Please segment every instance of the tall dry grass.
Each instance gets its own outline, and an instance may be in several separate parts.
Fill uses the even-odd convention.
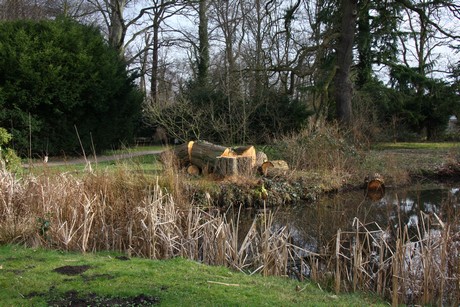
[[[396,228],[382,228],[375,223],[365,224],[355,218],[353,229],[341,230],[319,254],[301,248],[291,243],[291,234],[286,226],[275,224],[272,212],[265,209],[258,214],[247,231],[239,230],[239,213],[232,219],[218,212],[204,210],[194,206],[178,205],[173,196],[159,184],[159,180],[122,169],[115,173],[95,172],[82,175],[62,174],[51,176],[31,176],[19,178],[5,171],[0,173],[0,243],[20,243],[35,247],[40,246],[57,249],[90,252],[104,250],[114,250],[137,256],[158,259],[180,256],[214,265],[225,265],[241,271],[269,275],[288,275],[300,278],[307,276],[321,284],[337,291],[373,291],[391,300],[394,305],[405,304],[459,305],[460,301],[460,236],[458,215],[451,204],[444,204],[454,212],[442,220],[435,214],[421,214],[413,231],[402,225]]]
[[[417,305],[436,305],[457,306],[460,302],[460,231],[453,229],[442,221],[435,215],[429,215],[422,213],[415,228],[415,235],[411,235],[407,225],[396,228],[395,238],[391,234],[390,229],[382,229],[376,224],[363,224],[356,218],[354,222],[354,231],[339,231],[336,236],[335,253],[330,255],[329,262],[329,269],[322,272],[334,272],[335,286],[335,291],[372,291],[390,300],[394,306],[402,304]]]
[[[296,257],[295,246],[289,243],[289,234],[286,228],[278,229],[272,228],[273,218],[268,212],[255,217],[253,224],[245,234],[240,234],[237,220],[228,220],[223,214],[210,212],[191,206],[177,205],[173,195],[165,191],[156,180],[121,169],[118,173],[95,172],[77,176],[62,174],[54,176],[33,176],[18,178],[7,172],[0,173],[0,243],[22,243],[33,247],[41,246],[58,249],[86,252],[105,250],[123,251],[131,255],[159,259],[179,256],[201,261],[208,264],[224,265],[247,272],[261,272],[266,275],[287,275],[289,270],[290,257]]]
[[[298,132],[286,135],[276,142],[278,150],[282,154],[282,158],[287,161],[290,167],[296,170],[313,172],[319,176],[326,179],[324,181],[336,188],[341,186],[343,182],[358,176],[365,178],[361,174],[357,174],[360,170],[356,168],[361,165],[362,155],[360,150],[350,142],[346,132],[341,129],[338,124],[313,124]]]

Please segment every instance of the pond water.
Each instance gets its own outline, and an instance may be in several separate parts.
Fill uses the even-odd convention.
[[[394,304],[402,303],[411,305],[441,303],[447,306],[460,304],[460,183],[453,184],[418,184],[408,187],[396,189],[387,188],[385,194],[379,199],[370,199],[362,190],[321,197],[316,203],[265,209],[275,214],[270,230],[275,233],[286,226],[290,234],[289,242],[298,248],[296,254],[299,258],[292,258],[290,274],[293,278],[311,278],[316,281],[324,281],[332,289],[331,283],[342,289],[358,289],[375,292],[385,297]],[[248,232],[255,216],[263,216],[261,210],[248,209],[239,214],[239,240],[243,239]]]
[[[339,229],[343,231],[352,231],[355,218],[364,224],[370,224],[370,227],[380,228],[384,230],[393,230],[400,226],[408,226],[409,231],[416,231],[421,214],[433,215],[433,221],[440,221],[453,225],[459,225],[460,215],[460,184],[418,184],[408,187],[396,189],[387,188],[384,196],[378,200],[370,200],[362,190],[323,196],[316,203],[267,209],[275,212],[275,218],[274,227],[288,226],[295,244],[313,252],[321,252],[333,239]],[[254,216],[259,211],[247,210],[240,219],[241,234],[245,233],[252,222]]]
[[[300,244],[313,251],[320,251],[322,247],[328,244],[339,228],[343,231],[352,231],[355,218],[359,219],[364,224],[377,223],[372,227],[379,227],[383,229],[394,229],[398,226],[403,226],[407,225],[409,229],[415,229],[422,213],[437,216],[441,221],[456,224],[460,207],[460,185],[448,185],[433,184],[429,185],[416,185],[402,189],[387,189],[385,195],[380,200],[370,200],[361,190],[322,198],[315,204],[280,209],[276,215],[279,224],[289,225],[297,244]]]

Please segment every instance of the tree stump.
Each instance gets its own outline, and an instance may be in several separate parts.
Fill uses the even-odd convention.
[[[249,146],[245,146],[233,148],[233,152],[239,157],[250,157],[251,159],[251,168],[253,168],[256,164],[256,151],[254,146],[250,145]]]

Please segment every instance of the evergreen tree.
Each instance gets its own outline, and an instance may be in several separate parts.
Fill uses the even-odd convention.
[[[37,154],[81,153],[77,130],[86,151],[94,144],[97,151],[116,146],[131,139],[135,129],[135,123],[139,116],[142,97],[133,84],[133,78],[127,74],[124,63],[116,51],[109,46],[96,28],[82,25],[67,19],[58,19],[54,21],[21,21],[0,23],[0,126],[9,127],[15,141],[15,148],[22,154],[28,153],[30,149]]]

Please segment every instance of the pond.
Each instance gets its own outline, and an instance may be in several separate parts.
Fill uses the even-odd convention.
[[[306,259],[300,268],[297,261],[294,275],[311,278],[316,281],[323,281],[329,278],[330,289],[336,289],[372,291],[386,297],[394,303],[415,304],[428,304],[437,303],[448,305],[459,304],[460,278],[460,184],[417,184],[409,187],[394,189],[388,188],[382,198],[375,200],[368,198],[362,190],[339,194],[324,196],[315,203],[289,207],[271,208],[267,210],[275,213],[272,227],[275,231],[284,227],[288,229],[293,244],[301,248],[301,258]],[[261,213],[260,209],[246,211],[240,218],[240,232],[242,238],[256,215]]]
[[[409,229],[415,228],[419,222],[420,214],[436,215],[442,221],[454,225],[458,225],[460,206],[460,185],[420,184],[404,188],[396,189],[387,189],[384,197],[376,201],[367,198],[362,190],[324,197],[314,204],[301,205],[293,207],[284,207],[277,210],[276,216],[276,223],[283,225],[288,225],[297,244],[301,245],[310,250],[318,252],[330,242],[339,229],[344,230],[353,230],[353,224],[356,217],[363,224],[376,223],[380,228],[384,229],[407,225]],[[437,220],[436,216],[433,220]]]
[[[314,203],[302,204],[295,206],[289,206],[266,209],[274,213],[274,223],[275,227],[287,226],[295,243],[312,252],[319,252],[329,244],[339,229],[343,231],[350,231],[354,229],[354,222],[356,218],[363,224],[375,224],[371,228],[379,227],[383,229],[393,229],[399,226],[403,227],[407,225],[409,229],[414,228],[418,225],[421,214],[432,215],[434,221],[440,221],[454,225],[459,225],[460,217],[460,184],[435,184],[419,184],[397,189],[387,188],[385,194],[381,199],[375,200],[369,199],[362,190],[336,194],[326,195]],[[244,234],[252,223],[254,216],[262,211],[262,209],[246,209],[240,218],[240,233]]]

